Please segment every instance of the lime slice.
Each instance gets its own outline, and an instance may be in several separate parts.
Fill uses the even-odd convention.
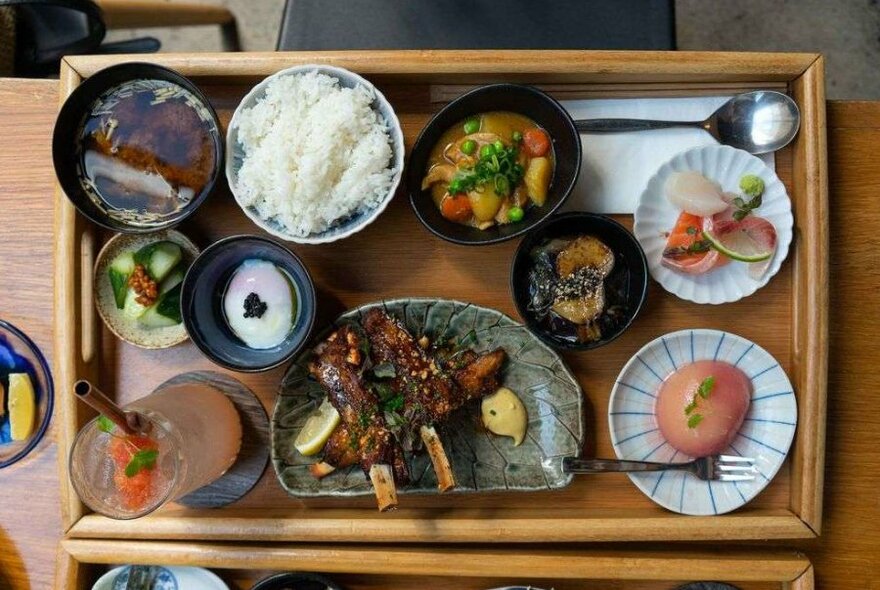
[[[308,417],[302,429],[294,441],[294,448],[304,456],[316,455],[320,451],[340,422],[340,415],[326,398],[315,412]]]
[[[716,235],[709,230],[703,230],[703,237],[709,241],[712,247],[726,256],[734,260],[753,263],[766,260],[773,255],[773,249],[768,249],[753,238],[748,232],[741,229],[736,229]]]

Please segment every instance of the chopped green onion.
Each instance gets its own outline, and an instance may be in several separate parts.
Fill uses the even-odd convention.
[[[522,220],[524,216],[524,210],[520,207],[513,207],[508,210],[508,219],[512,222],[518,222]]]
[[[502,152],[505,148],[504,144],[501,140],[497,140],[493,143],[493,147],[495,148],[496,153]]]
[[[487,159],[491,157],[491,156],[495,154],[495,147],[491,144],[485,144],[480,150],[480,159]]]
[[[512,134],[512,138],[515,143],[519,143],[522,141],[523,137],[522,133],[519,131],[514,131]]]
[[[510,190],[510,186],[508,178],[503,175],[499,174],[494,177],[494,185],[495,193],[499,195],[505,196],[509,194]]]

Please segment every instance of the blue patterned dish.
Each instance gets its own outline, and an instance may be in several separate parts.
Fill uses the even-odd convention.
[[[155,576],[148,590],[228,590],[228,586],[213,572],[199,567],[172,567],[154,566]],[[92,587],[92,590],[125,590],[128,586],[131,566],[121,566],[111,570],[99,578]]]
[[[669,333],[648,343],[624,366],[613,388],[609,404],[609,425],[613,445],[618,458],[643,461],[684,462],[693,459],[672,448],[659,432],[654,415],[655,393],[664,378],[682,366],[700,360],[724,361],[740,368],[752,381],[752,395],[748,413],[734,441],[723,453],[755,458],[758,475],[755,480],[747,482],[705,482],[682,472],[630,474],[630,479],[651,499],[671,511],[692,515],[716,515],[738,509],[759,494],[770,482],[782,466],[793,439],[797,421],[797,405],[792,385],[778,361],[760,346],[740,336],[716,330],[694,329]]]
[[[563,488],[571,482],[572,475],[563,473],[561,463],[564,456],[579,456],[583,442],[583,396],[580,386],[559,355],[520,324],[498,311],[452,300],[422,299],[399,299],[365,305],[346,312],[335,323],[357,322],[367,310],[380,306],[404,321],[413,334],[438,338],[461,337],[474,330],[476,338],[473,348],[479,352],[503,346],[509,357],[502,374],[502,384],[518,393],[527,409],[529,421],[526,439],[520,447],[514,447],[510,439],[492,436],[479,425],[478,403],[462,409],[439,429],[457,481],[456,491],[543,490]],[[325,391],[308,375],[307,365],[313,356],[311,348],[296,358],[282,381],[271,424],[272,460],[282,487],[293,496],[352,496],[372,494],[372,488],[359,466],[342,469],[320,480],[314,478],[307,469],[318,457],[303,457],[294,448],[293,443],[307,417],[326,397]],[[437,493],[437,482],[427,454],[407,457],[413,480],[403,493]],[[318,337],[329,335],[330,328]]]
[[[54,392],[52,376],[46,359],[33,341],[26,335],[10,323],[0,320],[0,386],[6,391],[7,402],[0,400],[0,404],[8,404],[8,374],[13,373],[27,373],[33,385],[36,399],[36,416],[31,436],[24,441],[12,441],[11,436],[9,413],[4,406],[0,405],[0,468],[6,467],[15,463],[30,453],[43,437],[48,428],[51,419],[54,400]]]

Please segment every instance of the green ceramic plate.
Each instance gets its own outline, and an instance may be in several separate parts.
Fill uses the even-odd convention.
[[[463,336],[474,330],[477,338],[475,350],[480,351],[503,347],[508,355],[501,383],[519,394],[530,416],[526,441],[514,448],[512,439],[486,433],[479,424],[479,406],[476,402],[462,409],[439,431],[454,471],[458,492],[511,490],[532,491],[563,488],[570,483],[572,476],[562,472],[561,461],[564,456],[579,456],[583,441],[583,412],[580,386],[559,355],[539,340],[523,326],[498,311],[456,301],[428,299],[400,299],[365,305],[344,313],[335,323],[358,322],[366,310],[383,305],[388,312],[404,321],[414,335],[427,334],[430,338]],[[311,349],[296,358],[282,381],[272,420],[272,460],[282,487],[294,496],[348,496],[372,494],[372,488],[359,466],[339,470],[319,481],[311,476],[307,467],[320,457],[304,457],[294,449],[293,442],[307,417],[326,396],[320,386],[308,376],[307,365],[312,355]],[[437,493],[436,479],[427,454],[407,456],[413,480],[403,493]]]

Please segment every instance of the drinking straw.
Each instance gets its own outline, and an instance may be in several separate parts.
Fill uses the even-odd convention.
[[[112,421],[128,435],[142,434],[149,429],[150,423],[135,412],[124,410],[96,387],[87,380],[77,380],[74,385],[74,391],[79,399]]]

